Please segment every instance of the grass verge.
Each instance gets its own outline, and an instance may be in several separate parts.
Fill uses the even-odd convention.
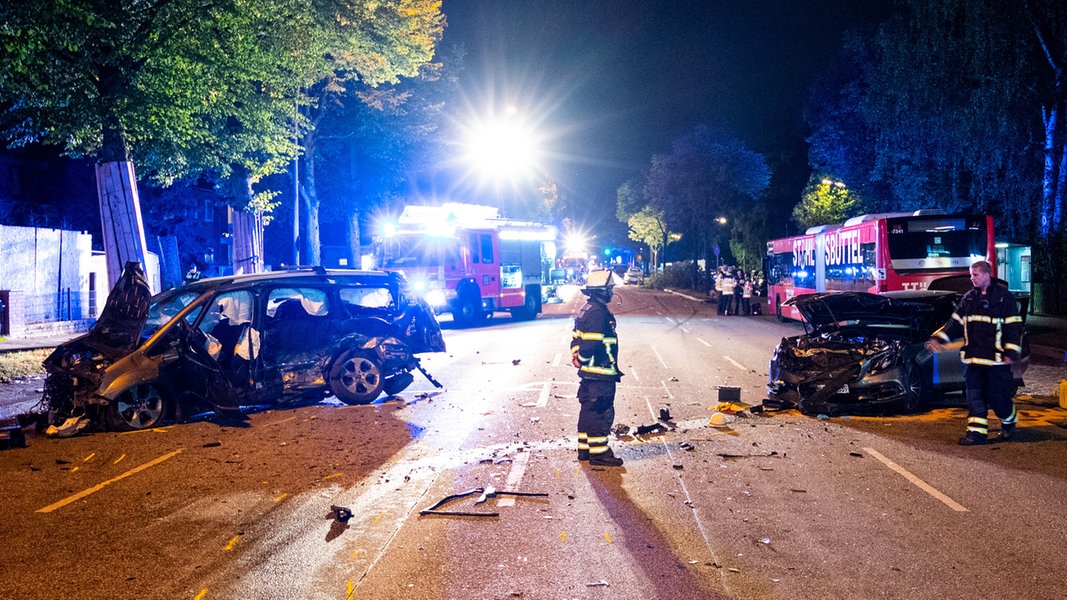
[[[0,383],[8,383],[14,378],[35,375],[41,375],[45,373],[42,362],[52,351],[52,349],[36,349],[38,350],[20,351],[0,353]]]

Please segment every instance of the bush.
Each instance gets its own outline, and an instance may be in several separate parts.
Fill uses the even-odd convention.
[[[666,288],[682,290],[693,290],[692,280],[693,266],[692,260],[669,264],[660,272],[654,272],[646,281],[648,286],[661,290]],[[696,290],[702,293],[704,290]]]
[[[7,383],[16,377],[23,377],[35,375],[41,375],[45,373],[42,363],[52,351],[51,349],[41,349],[35,350],[0,353],[0,383]]]

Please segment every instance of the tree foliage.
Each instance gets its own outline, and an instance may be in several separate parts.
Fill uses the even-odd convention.
[[[829,176],[813,176],[806,187],[801,200],[794,208],[792,216],[795,222],[803,229],[819,225],[840,223],[850,217],[858,215],[863,206],[858,195],[850,190],[843,182],[830,179]]]

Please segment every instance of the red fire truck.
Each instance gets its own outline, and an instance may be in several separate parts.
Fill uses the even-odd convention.
[[[438,313],[450,312],[456,323],[465,326],[473,325],[494,312],[507,310],[517,319],[531,319],[541,312],[542,304],[553,291],[549,277],[556,258],[556,228],[549,225],[501,218],[497,208],[461,203],[446,203],[440,206],[407,206],[396,223],[386,223],[375,243],[375,266],[380,269],[402,272],[411,283],[416,293],[421,293]]]

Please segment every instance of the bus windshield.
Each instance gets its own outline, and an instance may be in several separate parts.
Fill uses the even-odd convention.
[[[988,234],[984,217],[923,218],[908,218],[887,219],[888,248],[892,267],[898,270],[912,270],[958,268],[966,268],[976,260],[987,256]]]

